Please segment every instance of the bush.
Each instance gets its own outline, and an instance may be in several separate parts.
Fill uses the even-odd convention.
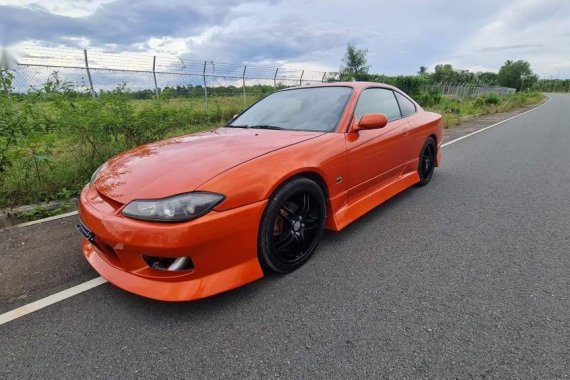
[[[497,105],[501,103],[502,99],[499,95],[492,93],[488,94],[487,93],[484,97],[484,103],[487,105]]]
[[[60,82],[56,75],[52,75],[44,87],[30,90],[27,94],[11,94],[11,76],[9,72],[2,72],[3,84],[9,89],[0,95],[0,207],[4,207],[50,200],[61,197],[61,189],[76,195],[89,180],[92,172],[103,162],[117,153],[142,144],[172,136],[220,126],[243,108],[243,97],[210,97],[208,104],[201,98],[162,100],[153,99],[137,100],[123,85],[112,91],[102,93],[95,99],[87,93],[73,91],[68,84]],[[257,97],[253,96],[248,99],[253,102]]]
[[[245,107],[242,95],[224,97],[215,95],[221,89],[212,89],[207,105],[202,97],[191,97],[188,91],[202,91],[199,87],[177,88],[172,99],[144,98],[141,92],[131,93],[123,85],[110,92],[101,93],[95,100],[88,92],[78,90],[62,82],[55,72],[41,88],[31,90],[26,94],[16,94],[11,92],[12,74],[8,71],[0,71],[0,89],[5,89],[0,95],[0,208],[5,207],[71,197],[77,195],[97,167],[113,155],[135,146],[173,136],[180,135],[220,126]],[[443,114],[445,128],[457,124],[464,115],[504,111],[538,102],[543,96],[537,93],[519,93],[505,97],[487,95],[474,99],[458,101],[447,98],[437,91],[419,92],[423,79],[414,80],[407,77],[391,77],[392,83],[410,94],[426,109]],[[253,86],[247,103],[253,102],[273,87],[272,86]]]
[[[442,108],[444,113],[453,114],[460,114],[461,112],[461,106],[459,101],[455,100],[451,100],[446,98],[444,102],[442,102]]]
[[[441,103],[443,98],[443,96],[441,92],[431,90],[433,91],[425,91],[418,94],[415,98],[416,101],[423,107],[429,107],[437,105]]]

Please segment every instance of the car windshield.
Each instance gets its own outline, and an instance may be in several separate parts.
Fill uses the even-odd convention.
[[[254,128],[296,130],[302,130],[328,132],[335,130],[343,111],[352,91],[351,87],[319,87],[301,88],[282,91],[269,95],[245,111],[230,123],[226,127],[247,128]]]

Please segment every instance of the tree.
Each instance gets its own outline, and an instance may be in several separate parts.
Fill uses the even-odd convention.
[[[370,67],[366,57],[368,50],[366,49],[358,49],[353,43],[348,43],[346,53],[342,60],[343,64],[340,69],[340,80],[345,81],[349,81],[353,80],[360,81],[368,80],[369,76],[368,71]]]
[[[435,71],[432,75],[432,80],[435,82],[458,82],[458,75],[451,64],[439,64],[435,66]]]
[[[427,75],[428,68],[424,66],[420,66],[420,67],[417,73],[419,75]]]
[[[530,66],[529,62],[522,60],[515,61],[507,60],[504,65],[500,69],[498,75],[498,81],[501,86],[514,88],[518,91],[531,87],[538,79],[537,75],[534,74]]]
[[[477,76],[477,80],[486,84],[491,85],[496,85],[498,82],[498,74],[493,72],[479,72],[475,75]]]

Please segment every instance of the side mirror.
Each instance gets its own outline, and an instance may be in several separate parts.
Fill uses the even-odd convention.
[[[359,122],[353,126],[352,131],[357,132],[361,130],[380,129],[386,126],[388,122],[386,115],[382,114],[371,113],[366,115],[362,116]]]

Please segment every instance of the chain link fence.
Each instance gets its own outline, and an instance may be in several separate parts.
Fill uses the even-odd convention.
[[[281,88],[339,81],[339,72],[315,71],[249,64],[243,65],[160,56],[152,56],[142,53],[111,53],[65,48],[34,47],[31,49],[25,49],[12,60],[10,67],[15,75],[13,86],[16,92],[24,93],[31,88],[43,87],[50,77],[57,76],[57,80],[76,91],[90,92],[93,96],[122,87],[138,98],[167,97],[203,97],[206,101],[213,96],[243,96],[245,104],[264,94]],[[492,93],[500,95],[508,95],[514,93],[516,89],[477,83],[433,83],[422,87],[425,92],[438,92],[446,96],[458,99],[467,98]]]
[[[515,93],[517,89],[505,87],[494,86],[482,83],[464,83],[462,84],[449,82],[451,83],[433,83],[424,87],[422,91],[431,92],[437,92],[452,98],[459,99],[474,97],[487,94],[508,95]]]
[[[338,73],[292,69],[284,67],[275,67],[256,65],[241,65],[208,61],[204,61],[130,53],[115,54],[84,50],[35,48],[31,51],[26,51],[11,61],[10,68],[15,74],[13,85],[16,92],[23,93],[32,88],[43,87],[50,77],[57,76],[57,80],[75,91],[86,91],[93,95],[123,87],[134,95],[143,98],[170,96],[197,97],[228,96],[244,96],[244,103],[249,97],[286,87],[307,85],[338,80]]]

